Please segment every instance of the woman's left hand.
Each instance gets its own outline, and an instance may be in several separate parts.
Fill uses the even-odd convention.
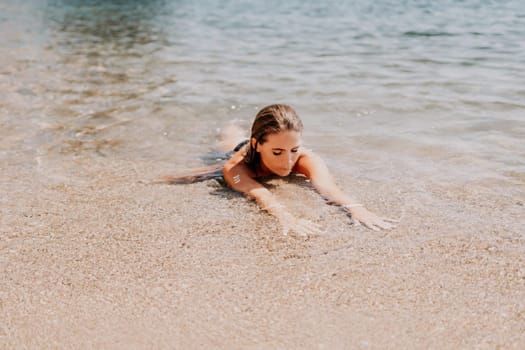
[[[359,225],[362,224],[366,227],[375,231],[378,231],[384,229],[391,229],[395,227],[398,220],[391,219],[387,218],[383,218],[369,211],[364,207],[356,207],[352,208],[345,208],[353,220],[355,225]]]

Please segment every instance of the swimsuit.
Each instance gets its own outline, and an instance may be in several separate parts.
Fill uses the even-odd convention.
[[[203,155],[203,160],[207,165],[211,165],[224,162],[228,160],[237,152],[249,142],[249,140],[247,139],[241,142],[231,151],[225,153],[214,151],[210,152],[204,156]]]
[[[223,176],[222,171],[222,167],[224,163],[228,160],[237,152],[249,142],[249,140],[244,140],[237,145],[233,150],[225,153],[219,152],[210,152],[204,156],[202,158],[205,163],[210,166],[210,170],[197,175],[196,173],[194,176],[193,181],[202,181],[206,180],[213,179],[217,180],[221,185],[226,185]]]

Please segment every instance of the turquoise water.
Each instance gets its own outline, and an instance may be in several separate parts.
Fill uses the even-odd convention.
[[[306,144],[323,155],[337,172],[382,179],[397,173],[438,182],[495,179],[507,185],[524,187],[525,177],[525,4],[522,0],[498,1],[276,1],[52,1],[36,0],[19,3],[12,0],[0,1],[0,118],[1,128],[0,155],[4,160],[22,157],[99,157],[172,161],[175,168],[199,166],[199,155],[205,154],[216,139],[216,130],[233,119],[247,128],[259,107],[281,101],[293,105],[304,119]]]

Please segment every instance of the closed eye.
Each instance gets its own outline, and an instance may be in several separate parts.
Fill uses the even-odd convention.
[[[272,151],[273,155],[278,156],[280,156],[283,152],[283,150],[277,149],[276,149]],[[299,148],[300,147],[296,147],[296,148],[291,149],[292,154],[293,153],[297,153]]]

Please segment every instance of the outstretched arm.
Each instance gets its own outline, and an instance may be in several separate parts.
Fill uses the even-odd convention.
[[[223,169],[223,175],[226,182],[232,189],[243,193],[248,197],[255,200],[259,207],[278,219],[285,235],[290,231],[293,231],[300,235],[317,234],[321,233],[318,225],[307,220],[294,217],[286,208],[283,204],[282,205],[269,190],[260,183],[254,179],[254,175],[250,169],[245,165],[240,155],[234,155],[225,165]]]
[[[342,191],[336,184],[323,160],[318,156],[309,151],[305,151],[298,161],[297,167],[297,171],[308,177],[314,187],[329,203],[341,206],[352,218],[355,224],[362,224],[373,230],[388,229],[393,228],[395,220],[380,217],[369,211],[359,202]]]

